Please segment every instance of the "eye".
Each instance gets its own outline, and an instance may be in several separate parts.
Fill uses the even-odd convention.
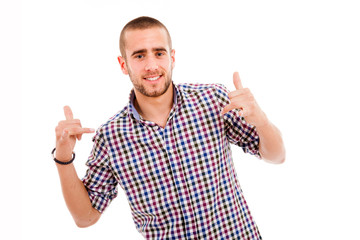
[[[160,57],[164,55],[164,53],[162,52],[158,52],[157,51],[156,56]]]
[[[145,56],[141,55],[136,55],[135,58],[137,59],[141,59]]]

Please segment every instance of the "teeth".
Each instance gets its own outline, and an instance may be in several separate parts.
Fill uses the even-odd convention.
[[[153,81],[154,81],[160,78],[160,76],[156,76],[158,77],[146,78],[146,80]]]

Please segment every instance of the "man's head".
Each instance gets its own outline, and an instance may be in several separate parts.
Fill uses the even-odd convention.
[[[122,56],[118,57],[121,68],[124,74],[128,74],[134,86],[135,94],[141,94],[147,97],[158,97],[167,92],[172,83],[172,72],[175,62],[175,51],[172,49],[170,36],[165,26],[157,20],[149,17],[140,17],[129,22],[124,28],[121,33],[120,40],[120,49]]]
[[[156,19],[149,17],[144,16],[135,19],[127,23],[122,30],[120,36],[119,44],[120,50],[122,57],[126,59],[126,54],[125,50],[126,44],[126,32],[132,30],[143,30],[153,28],[161,28],[165,30],[168,38],[169,49],[171,52],[172,48],[172,43],[170,35],[165,25]]]

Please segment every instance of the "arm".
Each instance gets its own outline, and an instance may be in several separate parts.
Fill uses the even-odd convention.
[[[63,195],[68,208],[75,222],[78,227],[87,227],[97,222],[101,215],[97,210],[92,207],[87,191],[84,185],[77,175],[74,165],[72,163],[68,165],[64,165],[56,164],[58,171],[62,188]],[[70,159],[77,139],[81,139],[82,134],[94,132],[94,129],[82,128],[79,120],[73,119],[73,115],[69,107],[64,107],[64,111],[66,118],[66,120],[60,122],[56,128],[56,159],[66,162]]]
[[[57,167],[59,175],[62,188],[63,195],[67,206],[77,226],[81,228],[91,226],[97,222],[101,215],[97,210],[92,207],[87,191],[82,182],[78,177],[75,169],[73,164],[63,166],[58,164],[57,163]]]
[[[261,155],[263,159],[271,163],[282,164],[285,160],[285,149],[280,131],[279,132],[278,128],[269,121],[268,120],[265,124],[257,126],[255,124],[258,135],[259,135],[260,140],[259,149]]]
[[[233,109],[241,109],[240,113],[245,119],[249,123],[255,126],[260,139],[260,143],[259,150],[262,157],[265,160],[272,163],[283,163],[285,160],[285,149],[281,135],[280,131],[270,122],[265,114],[261,109],[249,89],[243,87],[238,73],[236,72],[234,75],[234,83],[236,90],[229,93],[230,104],[224,107],[221,114],[224,114],[229,111]]]

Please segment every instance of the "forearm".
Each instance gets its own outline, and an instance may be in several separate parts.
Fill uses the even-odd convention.
[[[63,195],[67,206],[75,222],[78,227],[87,227],[97,222],[101,214],[97,210],[92,207],[87,191],[82,181],[78,177],[75,168],[73,164],[65,165],[61,165],[57,164],[56,163],[60,179]]]
[[[274,125],[269,121],[267,121],[267,123],[263,125],[255,127],[259,136],[260,140],[259,150],[261,155],[263,159],[269,162],[279,164],[284,162],[285,160],[285,149],[280,131],[279,131],[275,125]]]

